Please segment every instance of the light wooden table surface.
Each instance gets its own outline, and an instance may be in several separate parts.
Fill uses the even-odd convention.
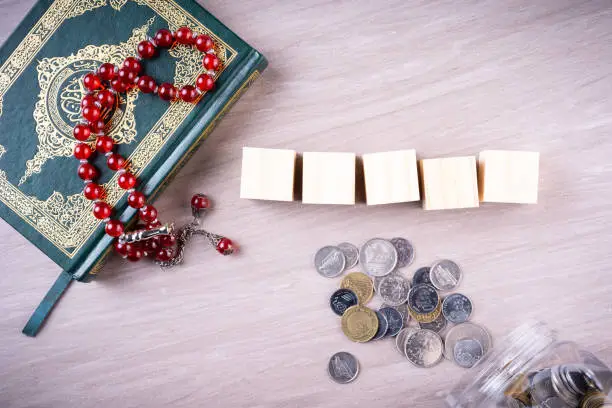
[[[190,246],[185,266],[164,272],[149,263],[129,264],[115,258],[105,267],[97,283],[73,285],[36,340],[21,335],[20,330],[60,269],[5,223],[0,221],[0,407],[439,407],[444,392],[465,372],[447,361],[431,369],[415,369],[397,353],[389,339],[372,344],[352,344],[341,334],[338,320],[328,308],[328,297],[339,281],[322,279],[311,266],[317,247],[347,241],[359,244],[372,237],[406,236],[416,245],[416,261],[406,274],[443,256],[460,262],[465,273],[460,290],[471,297],[475,305],[473,320],[486,326],[497,339],[528,318],[542,319],[558,330],[561,338],[576,341],[612,364],[612,115],[612,4],[609,0],[407,1],[205,1],[211,12],[269,57],[271,67],[236,106],[156,203],[166,218],[188,221],[188,199],[197,190],[211,195],[218,206],[206,222],[210,228],[232,237],[242,245],[242,254],[229,258],[219,257],[201,241]],[[533,206],[486,205],[478,209],[427,213],[415,205],[335,207],[239,200],[241,149],[244,145],[314,151],[346,151],[362,153],[415,147],[421,157],[474,154],[484,149],[503,148],[541,151],[540,204]],[[355,353],[363,371],[355,383],[343,387],[328,380],[326,367],[329,356],[340,349]],[[2,0],[0,4],[0,39],[6,38],[34,1]]]

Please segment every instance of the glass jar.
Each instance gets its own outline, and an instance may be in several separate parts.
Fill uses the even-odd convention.
[[[473,367],[453,389],[446,398],[447,407],[456,408],[523,408],[530,407],[553,408],[612,408],[612,400],[610,396],[612,385],[612,372],[608,366],[591,353],[578,347],[574,342],[558,342],[556,333],[540,322],[528,322],[512,332]]]

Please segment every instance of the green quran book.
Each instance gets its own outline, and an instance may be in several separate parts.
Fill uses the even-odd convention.
[[[193,0],[40,0],[32,9],[0,49],[0,216],[62,268],[62,273],[24,329],[24,334],[35,335],[48,313],[71,281],[88,281],[101,267],[112,246],[112,238],[104,234],[104,224],[92,216],[92,202],[83,197],[83,183],[76,174],[78,163],[72,155],[75,142],[71,129],[81,120],[80,101],[86,93],[82,81],[83,75],[96,69],[101,63],[109,62],[119,66],[126,57],[136,55],[137,44],[162,28],[173,30],[187,25],[199,34],[207,34],[214,40],[216,53],[222,63],[216,77],[216,90],[204,94],[196,105],[180,101],[169,103],[152,94],[144,94],[136,89],[120,95],[111,117],[109,134],[116,142],[116,151],[126,158],[131,171],[138,177],[140,190],[152,201],[189,158],[232,105],[267,66],[266,59]],[[202,65],[202,55],[195,47],[176,45],[169,50],[161,51],[158,57],[143,62],[144,70],[159,82],[170,82],[179,86],[195,83],[196,78],[206,71]],[[114,209],[114,217],[128,224],[137,211],[127,205],[127,193],[117,186],[117,175],[106,168],[103,155],[93,162],[101,172],[99,180],[106,190],[106,200]]]

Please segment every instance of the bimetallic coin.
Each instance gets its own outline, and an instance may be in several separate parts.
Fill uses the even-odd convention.
[[[351,340],[357,342],[366,342],[372,339],[375,335],[378,329],[378,319],[374,311],[366,307],[360,305],[349,307],[342,316],[342,329],[345,335]]]
[[[371,278],[367,275],[363,273],[359,272],[352,272],[343,277],[340,286],[342,288],[349,289],[353,291],[357,296],[360,304],[365,304],[372,298],[373,294],[373,282]]]
[[[472,303],[465,295],[458,293],[454,293],[445,298],[442,304],[442,310],[443,314],[449,322],[457,324],[465,322],[468,320],[472,312]]]
[[[439,302],[438,305],[434,311],[429,313],[423,314],[417,313],[408,306],[408,310],[411,317],[412,317],[419,323],[430,323],[436,320],[442,313],[442,309],[441,302]]]
[[[396,308],[391,307],[380,308],[379,312],[383,314],[386,318],[389,326],[387,331],[387,335],[392,337],[398,334],[401,329],[402,329],[404,325],[404,321],[403,317],[400,312]]]
[[[379,293],[385,303],[395,306],[405,303],[407,301],[410,290],[410,285],[407,280],[398,274],[398,275],[385,276],[380,283]]]
[[[446,327],[447,325],[447,321],[443,314],[440,314],[437,319],[432,322],[428,323],[418,323],[420,328],[422,329],[426,329],[431,330],[437,333],[441,333]]]
[[[443,351],[443,344],[442,340],[438,334],[430,330],[421,329],[417,329],[406,338],[405,343],[405,357],[416,366],[426,368],[431,367],[436,364],[442,359]]]
[[[397,265],[398,255],[397,251],[393,245],[388,241],[377,237],[366,242],[362,247],[360,251],[359,261],[367,274],[371,276],[383,276],[387,275],[393,271]]]
[[[440,290],[446,291],[451,290],[457,287],[461,279],[462,274],[461,270],[457,264],[450,260],[441,260],[434,263],[431,267],[429,276],[433,286]]]
[[[334,313],[340,316],[342,316],[347,309],[358,304],[358,296],[352,291],[348,289],[338,289],[331,295],[330,300],[330,306]]]
[[[378,319],[378,329],[375,335],[372,340],[377,340],[385,336],[387,333],[389,326],[387,319],[385,315],[378,311],[375,311],[376,314]]]
[[[330,246],[325,246],[317,251],[314,262],[317,270],[323,277],[331,278],[339,276],[344,270],[346,262],[346,258],[342,252],[338,247]]]
[[[407,336],[417,329],[413,327],[405,327],[396,335],[395,340],[396,348],[399,353],[403,356],[405,356],[404,352],[405,350],[405,340]]]
[[[332,380],[340,384],[350,383],[357,378],[359,371],[359,364],[356,358],[352,354],[345,352],[338,352],[331,357],[328,364],[328,372]]]
[[[473,339],[464,339],[459,341],[455,344],[454,351],[454,357],[455,361],[460,367],[467,368],[471,368],[482,358],[483,354],[483,347],[477,340]]]
[[[396,249],[398,253],[398,262],[397,267],[402,268],[408,266],[413,262],[415,254],[414,248],[410,242],[403,238],[397,237],[390,240],[390,241]]]
[[[356,246],[348,242],[344,242],[337,245],[337,247],[341,250],[345,257],[346,261],[345,270],[351,269],[358,263],[359,257],[359,251]]]
[[[428,284],[420,284],[412,287],[410,290],[408,300],[408,304],[411,310],[417,313],[424,314],[433,312],[437,307],[440,300],[436,288]]]
[[[488,332],[482,327],[470,322],[465,322],[452,327],[447,333],[445,337],[445,349],[444,354],[447,359],[454,361],[454,348],[457,342],[466,339],[473,339],[477,341],[481,344],[484,356],[491,348],[491,338]]]
[[[431,284],[430,275],[430,267],[425,266],[427,267],[422,267],[417,270],[414,274],[412,282],[413,287],[414,286],[420,284],[426,283],[427,284]]]

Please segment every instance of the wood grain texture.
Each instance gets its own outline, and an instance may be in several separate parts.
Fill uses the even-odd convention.
[[[188,198],[196,191],[206,192],[217,204],[206,225],[241,242],[242,254],[234,258],[218,257],[200,240],[187,251],[185,266],[164,272],[146,263],[128,264],[113,258],[96,283],[72,286],[37,339],[26,338],[19,331],[60,270],[9,226],[0,221],[0,407],[44,407],[441,407],[440,395],[465,372],[446,362],[432,369],[418,370],[400,358],[391,342],[352,344],[342,336],[337,317],[327,308],[328,296],[340,281],[320,278],[311,264],[317,247],[347,240],[359,244],[374,236],[405,236],[415,243],[417,267],[441,257],[450,257],[462,265],[465,275],[460,289],[475,302],[473,320],[489,328],[495,340],[528,318],[542,319],[558,330],[561,338],[577,341],[612,364],[612,163],[612,3],[608,0],[500,0],[278,1],[236,2],[213,0],[204,2],[210,11],[269,57],[270,68],[229,114],[156,203],[165,219],[188,220]],[[244,145],[309,151],[352,151],[360,153],[415,148],[421,157],[473,155],[488,148],[541,151],[539,204],[533,206],[487,205],[468,210],[425,212],[416,203],[385,206],[315,206],[239,199],[241,149]],[[340,350],[352,351],[362,363],[362,373],[355,383],[342,387],[330,382],[325,371],[329,355]],[[34,1],[0,0],[0,39],[5,39]]]

